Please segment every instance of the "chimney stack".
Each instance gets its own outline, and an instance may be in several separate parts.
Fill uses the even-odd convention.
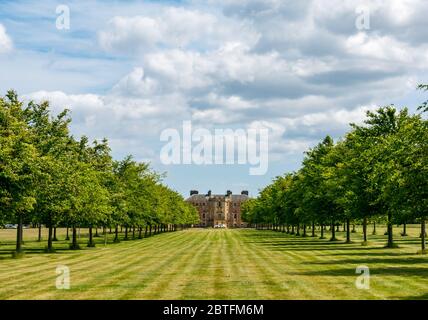
[[[247,190],[243,190],[241,193],[241,195],[244,195],[249,196],[249,192]]]
[[[190,196],[194,195],[198,195],[199,192],[196,190],[191,190],[190,192]]]

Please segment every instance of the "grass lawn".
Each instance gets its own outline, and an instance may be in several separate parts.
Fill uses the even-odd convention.
[[[103,245],[103,238],[97,238],[98,247],[76,251],[67,250],[67,244],[64,240],[64,230],[59,230],[58,235],[61,241],[53,243],[58,250],[53,254],[42,253],[46,242],[36,242],[37,230],[33,229],[24,230],[24,235],[26,255],[21,259],[13,259],[10,254],[15,236],[15,230],[0,230],[0,299],[410,299],[428,299],[428,257],[415,254],[420,246],[417,226],[408,226],[409,237],[401,237],[397,228],[395,237],[400,249],[383,249],[386,239],[383,234],[384,228],[378,228],[378,236],[369,236],[369,246],[361,246],[361,232],[352,234],[355,243],[347,244],[314,238],[302,238],[270,231],[241,230],[194,229],[157,235],[146,239]],[[71,274],[71,290],[58,290],[55,286],[57,265],[69,266]],[[356,268],[363,265],[369,266],[371,275],[370,290],[356,289],[355,282],[357,277]],[[344,233],[338,233],[339,238],[344,239]],[[82,230],[81,238],[82,248],[84,242]]]

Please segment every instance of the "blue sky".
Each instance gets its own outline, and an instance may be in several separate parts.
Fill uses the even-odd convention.
[[[154,169],[167,173],[165,183],[185,195],[192,189],[222,193],[229,189],[236,193],[246,188],[253,195],[274,177],[299,168],[304,151],[328,134],[337,139],[347,131],[349,122],[362,122],[365,111],[390,103],[409,106],[412,111],[425,98],[415,90],[416,83],[427,82],[428,56],[428,3],[422,0],[348,1],[287,0],[127,1],[0,1],[0,90],[3,94],[12,87],[25,99],[50,100],[54,112],[69,107],[73,116],[72,133],[77,136],[85,134],[92,139],[109,138],[116,159],[129,154],[142,161],[150,161]],[[162,165],[158,155],[163,145],[159,140],[160,132],[167,128],[180,129],[184,120],[191,120],[194,126],[211,130],[219,128],[269,128],[269,171],[263,176],[249,176],[248,165]],[[58,30],[55,23],[58,16],[56,9],[62,3],[70,8],[70,30]],[[365,29],[357,28],[356,22],[361,16],[360,8],[369,16],[370,26]]]

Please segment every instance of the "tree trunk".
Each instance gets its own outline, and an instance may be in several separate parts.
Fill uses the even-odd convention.
[[[146,224],[145,229],[144,238],[148,237],[147,236],[148,231],[148,227]]]
[[[22,217],[20,213],[18,216],[18,225],[17,229],[16,244],[16,253],[21,253],[22,251]]]
[[[72,242],[71,249],[74,250],[78,249],[79,247],[77,241],[77,231],[76,227],[73,226],[72,229]]]
[[[107,244],[107,228],[105,227],[103,227],[104,242],[105,247]]]
[[[42,241],[41,228],[41,224],[39,224],[38,227],[38,242],[41,242]]]
[[[376,222],[374,222],[373,225],[373,230],[372,235],[376,235],[377,231],[376,233]]]
[[[403,231],[401,235],[403,236],[407,236],[406,229],[406,223],[404,223],[403,226]]]
[[[363,239],[364,243],[367,243],[367,218],[364,218],[363,221]]]
[[[299,236],[300,236],[300,225],[298,222],[297,227],[296,235]]]
[[[320,230],[321,234],[320,239],[325,239],[324,234],[324,226],[325,225],[321,224],[321,229]]]
[[[52,242],[53,242],[52,236],[52,232],[53,230],[52,226],[49,226],[48,231],[48,240],[47,251],[50,252],[52,251],[53,246]]]
[[[116,225],[115,230],[115,235],[114,242],[119,242],[118,234],[119,232],[118,227],[119,229],[118,225]]]
[[[426,229],[425,218],[422,218],[421,223],[421,253],[425,253],[426,247]]]
[[[315,233],[315,222],[312,222],[312,235],[310,236],[315,237],[316,236]]]
[[[95,233],[94,237],[99,237],[98,231],[98,227],[95,228]]]
[[[69,239],[69,229],[67,226],[66,231],[66,239],[64,239],[68,241]]]
[[[350,219],[348,219],[350,218],[346,219],[346,243],[351,243],[350,230]]]
[[[52,241],[58,241],[56,234],[57,229],[55,226],[53,229],[53,237]]]
[[[303,237],[306,237],[307,235],[307,231],[306,233],[307,228],[306,224],[304,224],[303,229]]]
[[[132,238],[135,239],[135,227],[133,227],[132,232]]]
[[[93,228],[91,227],[89,227],[89,241],[87,246],[90,247],[94,247],[93,236]]]
[[[335,232],[336,230],[334,222],[332,222],[331,227],[331,237],[330,241],[334,241],[337,240],[335,236]]]
[[[150,225],[149,228],[149,236],[153,235],[152,234],[152,225]]]
[[[125,238],[123,239],[128,240],[128,228],[129,227],[125,226]]]
[[[356,228],[355,224],[353,224],[352,229],[351,233],[352,231],[352,233],[356,233]]]
[[[389,212],[388,217],[387,225],[388,241],[386,247],[388,248],[392,248],[394,247],[393,236],[393,227],[392,220],[392,216]]]

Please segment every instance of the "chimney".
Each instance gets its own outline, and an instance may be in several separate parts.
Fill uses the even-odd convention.
[[[232,193],[229,189],[228,191],[227,189],[226,196],[228,196],[232,195]]]
[[[243,190],[241,193],[241,195],[244,195],[249,196],[249,192],[247,190]]]
[[[207,194],[208,198],[209,196],[210,198],[212,193],[210,189]]]
[[[196,190],[191,190],[190,192],[190,196],[194,195],[198,195],[199,192]]]

